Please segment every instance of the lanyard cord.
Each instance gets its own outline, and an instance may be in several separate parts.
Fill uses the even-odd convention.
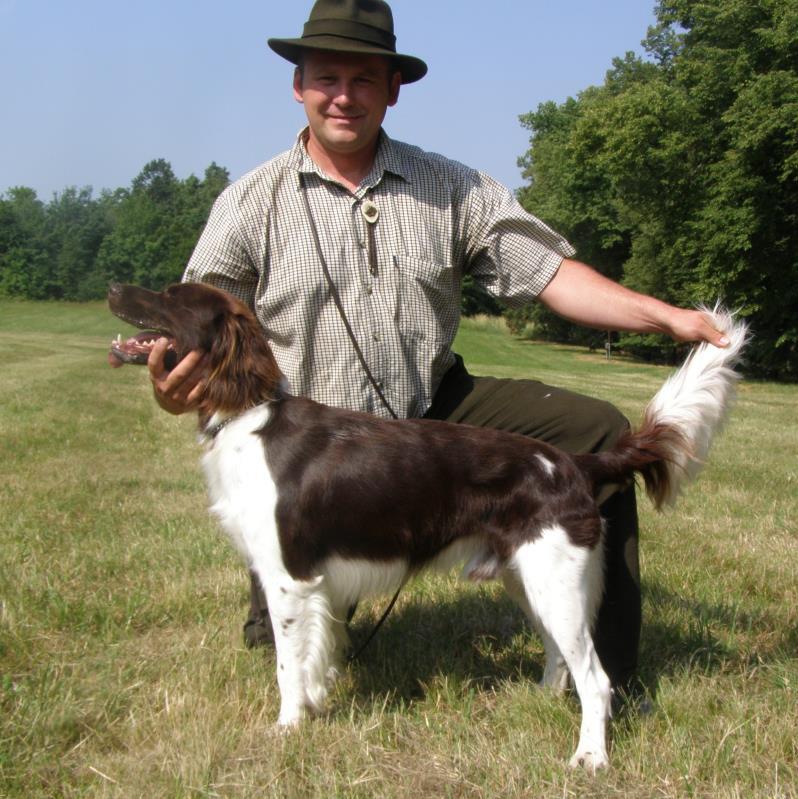
[[[318,257],[333,300],[335,304],[362,368],[383,405],[394,420],[399,418],[388,402],[380,386],[374,377],[370,369],[342,305],[338,291],[334,283],[322,251],[318,230],[311,210],[304,175],[300,174],[301,192]],[[367,222],[369,241],[370,271],[374,272],[376,264],[376,254],[374,243],[373,223]]]

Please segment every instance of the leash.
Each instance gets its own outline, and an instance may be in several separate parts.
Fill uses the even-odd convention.
[[[390,602],[364,642],[352,653],[347,658],[347,662],[352,662],[359,658],[371,642],[391,612],[398,598],[408,579],[407,575],[402,581],[397,589]]]

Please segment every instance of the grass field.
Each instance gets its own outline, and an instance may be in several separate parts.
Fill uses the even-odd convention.
[[[654,712],[623,717],[612,724],[612,769],[593,778],[564,767],[576,741],[580,713],[575,698],[556,699],[534,686],[542,671],[542,647],[497,587],[460,584],[454,576],[425,577],[404,591],[388,623],[360,661],[347,669],[331,696],[329,713],[287,736],[272,732],[279,705],[271,652],[245,650],[240,634],[247,601],[246,571],[207,515],[192,418],[173,418],[155,408],[143,369],[106,367],[107,343],[120,326],[101,305],[0,303],[0,797],[54,797],[790,797],[798,796],[798,426],[798,388],[744,381],[733,417],[702,477],[674,512],[657,516],[641,501],[645,616],[641,673]],[[492,321],[466,321],[457,345],[474,372],[535,377],[613,400],[635,420],[668,371],[569,348],[516,341]],[[383,608],[382,601],[359,609],[352,635],[363,636]]]

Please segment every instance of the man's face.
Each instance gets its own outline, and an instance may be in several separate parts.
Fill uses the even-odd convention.
[[[319,145],[330,153],[355,153],[374,145],[388,107],[394,105],[398,98],[401,77],[399,73],[390,74],[389,60],[381,56],[341,54],[319,51],[308,51],[304,59],[303,69],[296,72],[294,79],[294,94],[296,99],[304,105],[312,136]]]

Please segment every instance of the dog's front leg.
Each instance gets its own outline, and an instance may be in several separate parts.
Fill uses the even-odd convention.
[[[328,688],[328,679],[335,642],[331,621],[332,617],[327,596],[323,589],[321,576],[309,581],[297,581],[284,574],[276,579],[267,577],[266,590],[275,639],[277,675],[281,698],[281,704],[278,725],[282,727],[296,726],[308,710],[319,713],[323,710]]]
[[[278,726],[286,728],[298,725],[305,713],[305,677],[302,663],[303,643],[298,632],[297,621],[301,614],[301,597],[297,596],[289,579],[272,582],[266,589],[269,610],[274,633],[277,679],[281,699]]]
[[[349,614],[349,607],[344,603],[332,601],[331,633],[333,640],[333,646],[329,674],[330,679],[335,679],[338,675],[338,670],[351,646],[347,625],[347,621]]]

